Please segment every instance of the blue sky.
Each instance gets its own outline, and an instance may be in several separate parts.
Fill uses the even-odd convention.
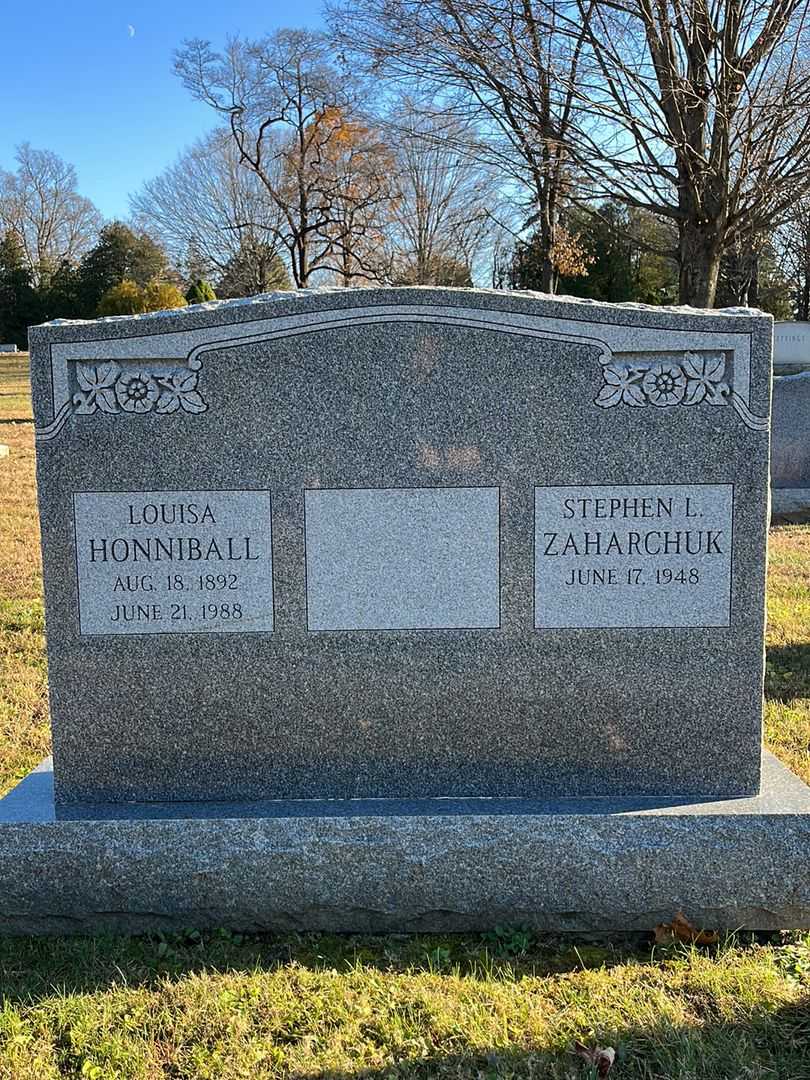
[[[172,72],[172,52],[187,37],[202,37],[219,46],[229,33],[255,37],[280,26],[317,27],[322,24],[320,0],[297,0],[294,5],[254,0],[139,0],[128,3],[93,0],[18,0],[1,6],[0,32],[6,72],[14,71],[13,81],[6,80],[0,112],[0,168],[13,169],[15,146],[26,141],[36,148],[53,150],[77,168],[80,192],[93,200],[108,219],[128,215],[128,195],[170,163],[184,147],[215,124],[215,115],[209,108],[193,101]]]

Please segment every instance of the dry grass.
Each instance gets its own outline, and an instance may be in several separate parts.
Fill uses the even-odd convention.
[[[771,530],[769,545],[767,659],[765,722],[766,743],[790,768],[810,784],[810,525],[780,527]]]
[[[0,506],[2,510],[0,521],[0,600],[31,600],[41,598],[41,567],[39,547],[39,530],[36,503],[34,442],[28,375],[28,354],[0,356],[0,442],[9,447],[10,455],[0,459]]]
[[[0,441],[9,447],[9,456],[0,458],[0,791],[5,791],[49,752],[42,604],[42,585],[36,493],[34,447],[26,353],[0,356]]]

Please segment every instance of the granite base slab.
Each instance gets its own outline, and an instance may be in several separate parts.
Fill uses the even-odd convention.
[[[682,908],[695,922],[712,927],[764,929],[810,928],[810,789],[767,753],[763,762],[763,789],[758,797],[715,801],[604,798],[537,801],[519,799],[323,800],[245,804],[135,804],[70,808],[70,819],[54,807],[51,765],[46,761],[0,802],[0,934],[142,932],[159,929],[224,926],[246,930],[317,930],[339,932],[475,931],[501,923],[526,923],[539,930],[581,932],[649,929]]]

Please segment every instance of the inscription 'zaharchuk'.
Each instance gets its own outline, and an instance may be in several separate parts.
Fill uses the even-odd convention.
[[[724,534],[723,530],[652,530],[645,532],[631,531],[625,534],[614,532],[589,532],[573,533],[544,532],[545,549],[544,554],[548,556],[674,555],[700,555],[723,554],[721,543]]]

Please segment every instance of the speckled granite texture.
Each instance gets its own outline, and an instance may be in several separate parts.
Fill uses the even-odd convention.
[[[810,838],[810,790],[767,754],[760,797],[719,802],[602,799],[537,802],[522,800],[329,801],[233,806],[133,806],[97,808],[97,820],[55,820],[51,771],[47,763],[0,802],[0,933],[139,932],[161,928],[229,926],[236,929],[353,931],[484,930],[500,923],[522,923],[552,931],[649,930],[681,909],[698,924],[711,927],[772,929],[810,927],[810,875],[806,872]]]
[[[754,313],[715,313],[569,302],[527,295],[466,290],[376,289],[330,291],[139,318],[33,328],[31,343],[57,799],[61,803],[143,800],[387,797],[735,796],[759,790],[772,320]],[[169,632],[119,635],[79,634],[73,495],[82,492],[207,492],[248,489],[272,494],[273,633]],[[433,488],[500,489],[500,619],[494,629],[308,631],[304,490]],[[668,626],[684,603],[650,602],[652,628],[535,629],[535,487],[733,484],[733,547],[726,605],[708,603],[717,626]],[[672,404],[660,396],[670,381]]]

